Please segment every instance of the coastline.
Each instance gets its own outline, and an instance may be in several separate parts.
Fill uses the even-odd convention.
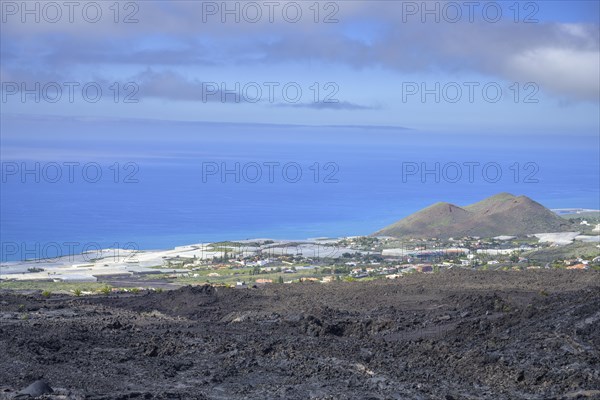
[[[276,240],[265,238],[249,239],[221,242],[186,244],[169,249],[147,250],[138,250],[111,248],[80,254],[71,254],[51,259],[41,259],[0,263],[0,280],[72,282],[96,282],[108,277],[129,276],[136,277],[155,274],[168,274],[186,276],[190,274],[190,268],[180,268],[180,264],[185,267],[187,263],[197,265],[217,259],[227,259],[229,255],[239,259],[255,256],[270,259],[299,256],[317,262],[322,259],[342,259],[347,254],[371,253],[369,251],[341,245],[348,240],[360,239],[364,236],[349,236],[338,238],[316,238],[301,240]],[[575,242],[588,243],[600,243],[600,235],[583,235],[579,232],[560,232],[527,235],[551,246],[565,246]],[[416,252],[408,250],[408,241],[399,247],[380,251],[380,255],[403,257]],[[239,263],[240,268],[248,265],[244,262],[230,260],[232,264]],[[453,251],[457,249],[448,247],[437,251]],[[501,242],[512,237],[497,237]]]

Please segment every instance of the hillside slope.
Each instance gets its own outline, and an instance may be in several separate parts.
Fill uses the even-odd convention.
[[[492,237],[502,235],[520,235],[544,232],[556,232],[567,231],[574,228],[570,222],[560,217],[542,205],[525,196],[517,196],[507,193],[500,193],[469,206],[461,207],[447,203],[437,203],[405,218],[375,233],[374,236],[415,237],[437,237],[441,238],[471,236]]]

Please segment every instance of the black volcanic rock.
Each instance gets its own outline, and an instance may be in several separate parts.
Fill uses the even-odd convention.
[[[522,235],[535,233],[568,231],[574,229],[570,222],[560,217],[542,205],[525,196],[517,196],[507,193],[501,193],[465,207],[461,207],[447,203],[437,203],[405,218],[375,233],[375,236],[410,237],[435,237],[444,238],[470,236],[491,237],[503,235]]]
[[[0,290],[0,400],[13,400],[20,389],[41,376],[51,382],[54,392],[36,398],[47,400],[179,399],[184,400],[230,399],[341,400],[368,399],[470,399],[487,400],[600,398],[600,317],[600,271],[571,270],[475,271],[459,269],[442,270],[434,274],[407,274],[400,279],[318,284],[275,284],[248,291],[218,286],[213,294],[209,289],[192,287],[146,295],[119,294],[76,297],[58,293],[49,298]],[[18,319],[23,303],[38,310],[32,318]],[[125,329],[103,329],[108,322],[118,320]]]
[[[15,400],[16,399],[36,398],[48,394],[53,393],[53,390],[46,381],[42,380],[37,380],[16,394]]]

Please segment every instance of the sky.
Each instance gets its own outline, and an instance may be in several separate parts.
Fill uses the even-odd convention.
[[[600,10],[598,1],[449,2],[371,1],[245,1],[172,1],[76,2],[69,6],[63,2],[1,1],[1,115],[114,118],[151,120],[281,124],[387,126],[440,131],[520,133],[598,135],[600,128]]]
[[[367,234],[440,200],[466,205],[499,192],[522,193],[551,208],[600,208],[600,1],[389,1],[369,0],[241,1],[151,0],[129,1],[0,1],[0,226],[1,240],[28,245],[50,241],[137,242],[140,248],[161,248],[204,240],[257,237],[297,238]],[[276,181],[248,182],[227,171],[274,163],[299,165],[304,180],[292,183],[283,172]],[[497,165],[502,180],[488,179],[483,166],[474,179],[462,168],[459,181],[438,179],[448,165],[474,165]],[[220,166],[218,179],[203,181],[204,165]],[[405,181],[404,165],[420,166],[421,174]],[[89,179],[90,164],[103,180]],[[71,165],[81,166],[72,182]],[[122,183],[132,173],[139,179]],[[336,182],[325,179],[333,170]]]

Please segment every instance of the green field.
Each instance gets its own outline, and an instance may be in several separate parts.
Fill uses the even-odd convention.
[[[85,292],[91,292],[98,291],[107,285],[105,283],[93,282],[86,282],[78,283],[64,282],[42,281],[2,281],[0,284],[0,290],[4,289],[11,290],[38,290],[56,292],[74,292],[78,290]]]

